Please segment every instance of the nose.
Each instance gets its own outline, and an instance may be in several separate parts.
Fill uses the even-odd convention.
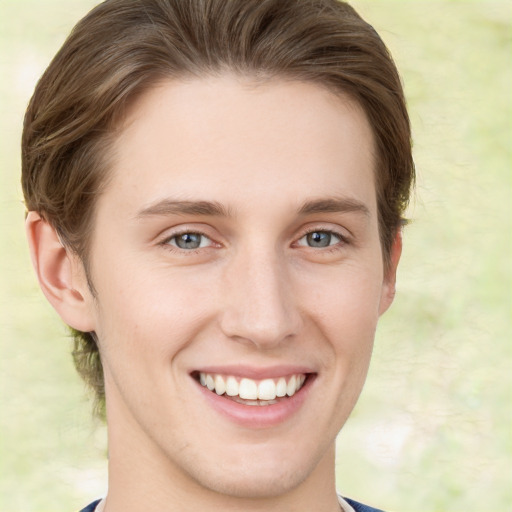
[[[224,297],[220,323],[223,333],[230,338],[254,345],[263,350],[272,348],[297,335],[301,327],[302,320],[285,260],[274,252],[261,250],[244,251],[234,258],[225,272]]]

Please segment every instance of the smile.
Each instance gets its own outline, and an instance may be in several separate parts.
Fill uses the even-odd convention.
[[[307,374],[298,374],[280,377],[273,379],[269,378],[261,380],[256,380],[249,378],[199,372],[199,382],[204,387],[220,396],[224,396],[245,405],[272,405],[278,403],[280,398],[291,397],[295,395],[303,386],[307,378]]]
[[[308,398],[316,387],[318,374],[307,367],[286,365],[262,368],[251,366],[236,365],[230,366],[205,368],[194,371],[190,374],[196,384],[196,388],[204,398],[206,404],[228,421],[245,429],[256,430],[275,427],[291,420],[309,402]]]

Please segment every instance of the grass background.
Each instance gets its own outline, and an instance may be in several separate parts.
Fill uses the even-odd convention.
[[[337,485],[347,495],[394,512],[512,511],[512,456],[511,201],[512,84],[511,1],[482,0],[356,0],[351,3],[375,26],[391,49],[403,77],[413,123],[418,180],[416,197],[409,214],[415,221],[406,230],[396,303],[381,321],[369,380],[357,408],[338,439]],[[91,420],[89,403],[71,362],[67,332],[40,293],[30,266],[23,230],[23,210],[19,173],[19,142],[23,113],[36,81],[74,23],[97,1],[93,0],[0,0],[0,276],[0,511],[5,512],[74,511],[106,491],[106,429]]]

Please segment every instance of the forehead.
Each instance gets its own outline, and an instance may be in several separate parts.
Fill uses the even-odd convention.
[[[210,78],[162,82],[140,97],[130,108],[114,146],[113,175],[105,195],[125,206],[146,203],[171,195],[183,199],[213,199],[230,203],[228,207],[242,207],[254,201],[285,199],[300,201],[307,198],[301,196],[350,195],[368,203],[370,211],[374,205],[374,146],[372,132],[364,113],[356,102],[345,96],[337,95],[314,83],[279,80],[271,80],[257,83],[248,79],[227,75]]]

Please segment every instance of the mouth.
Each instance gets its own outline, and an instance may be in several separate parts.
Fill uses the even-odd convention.
[[[199,402],[207,405],[230,422],[247,429],[255,430],[277,427],[284,424],[295,425],[293,419],[311,400],[312,392],[316,387],[314,383],[318,374],[307,367],[285,365],[262,368],[240,365],[198,369],[190,373],[196,388],[204,398],[205,402]],[[205,409],[204,414],[208,414]]]
[[[201,372],[198,371],[191,374],[201,386],[212,393],[242,405],[251,406],[269,406],[278,404],[293,397],[311,380],[312,374],[306,373],[300,373],[273,378],[267,378],[259,380],[240,376]]]

